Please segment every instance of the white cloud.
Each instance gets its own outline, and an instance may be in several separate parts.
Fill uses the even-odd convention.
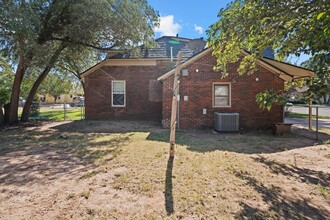
[[[199,33],[199,34],[203,34],[204,30],[203,27],[199,26],[195,24],[194,25],[195,31]]]
[[[174,23],[174,17],[173,15],[169,15],[167,16],[161,16],[160,19],[160,23],[159,27],[156,27],[154,31],[160,33],[160,36],[168,35],[169,36],[175,36],[180,31],[181,27],[182,26],[178,23]]]

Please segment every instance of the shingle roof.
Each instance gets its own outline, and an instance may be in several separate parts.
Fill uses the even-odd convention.
[[[200,39],[193,39],[185,38],[170,36],[164,36],[155,40],[157,44],[156,48],[144,49],[143,50],[143,46],[129,52],[117,51],[113,51],[109,56],[110,59],[131,58],[171,58],[171,47],[172,49],[172,54],[173,58],[176,58],[179,51],[183,51],[183,58],[185,59],[189,58],[193,56],[199,52],[204,48],[191,49],[189,43],[193,41],[198,41],[205,46],[205,42],[202,38]]]

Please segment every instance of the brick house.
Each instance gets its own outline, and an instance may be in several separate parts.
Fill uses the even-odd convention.
[[[239,128],[244,129],[266,129],[271,127],[273,123],[283,122],[283,107],[274,105],[270,111],[259,109],[255,100],[256,94],[267,89],[272,89],[276,91],[284,90],[284,82],[303,77],[311,77],[315,74],[309,70],[263,57],[258,61],[259,69],[256,74],[240,76],[236,73],[237,64],[229,65],[228,70],[228,76],[222,80],[221,73],[213,71],[213,67],[216,63],[216,58],[212,56],[212,48],[192,50],[188,47],[190,39],[174,37],[163,37],[157,40],[158,47],[143,53],[142,58],[127,56],[114,57],[98,64],[81,74],[85,82],[85,93],[86,119],[132,119],[161,121],[164,127],[169,127],[173,89],[174,61],[176,57],[169,54],[176,54],[179,50],[184,51],[184,61],[182,65],[182,73],[180,77],[180,98],[178,108],[178,125],[183,129],[198,129],[214,127],[214,112],[239,113]]]

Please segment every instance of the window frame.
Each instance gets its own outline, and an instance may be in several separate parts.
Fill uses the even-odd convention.
[[[230,108],[232,103],[231,102],[231,83],[229,82],[214,82],[212,85],[212,104],[214,108]],[[229,103],[228,105],[220,106],[215,105],[215,86],[219,86],[217,85],[228,85],[228,103]]]
[[[111,106],[114,107],[126,107],[126,81],[124,80],[112,80],[111,85]],[[120,82],[124,83],[124,104],[122,105],[114,105],[113,100],[113,95],[116,94],[116,92],[115,94],[113,90],[114,86],[113,87],[114,83],[117,83]]]

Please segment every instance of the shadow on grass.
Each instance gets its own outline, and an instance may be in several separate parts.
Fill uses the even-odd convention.
[[[260,182],[256,179],[246,172],[236,172],[235,176],[247,182],[245,183],[250,186],[254,189],[259,193],[260,193],[263,200],[268,206],[268,210],[263,210],[257,207],[254,207],[246,203],[242,202],[241,203],[242,210],[235,217],[239,219],[330,219],[330,214],[327,210],[320,207],[317,207],[305,199],[294,199],[282,194],[280,188],[275,186],[267,187]]]
[[[318,132],[318,134],[316,134],[316,131],[314,127],[313,129],[315,130],[310,130],[306,128],[300,128],[294,127],[292,130],[294,131],[292,132],[298,136],[299,136],[313,140],[317,141],[319,143],[329,142],[330,138],[330,128],[320,128]]]
[[[314,144],[313,140],[292,134],[287,134],[283,136],[275,136],[268,132],[252,132],[243,134],[233,133],[217,133],[210,130],[200,130],[196,131],[181,131],[177,132],[176,139],[177,144],[187,146],[188,150],[199,152],[205,152],[216,151],[218,150],[249,154],[272,153],[310,146]],[[169,129],[161,129],[159,122],[146,121],[112,120],[114,121],[75,121],[60,125],[54,126],[53,129],[60,131],[66,132],[70,131],[84,133],[115,133],[138,132],[148,132],[149,134],[146,140],[168,142],[169,140]]]
[[[130,134],[121,134],[120,136],[103,140],[101,135],[86,135],[74,133],[67,134],[66,138],[60,138],[61,133],[46,131],[38,132],[34,131],[18,130],[13,131],[2,132],[6,138],[0,137],[0,185],[24,185],[28,183],[42,183],[56,179],[64,176],[71,177],[78,177],[82,175],[86,172],[95,169],[102,164],[113,159],[119,155],[122,147],[130,138]],[[97,138],[101,138],[98,142]]]
[[[263,164],[267,165],[271,171],[272,172],[276,174],[281,174],[285,176],[290,176],[298,179],[304,182],[305,182],[326,187],[330,186],[330,174],[321,171],[317,171],[305,168],[302,168],[291,166],[265,158],[265,157],[260,156],[256,158],[253,159],[256,161]]]
[[[71,121],[70,123],[60,124],[51,128],[61,132],[68,132],[91,133],[118,133],[139,132],[151,132],[157,130],[166,130],[161,128],[161,123],[154,121],[143,121],[121,120],[82,120],[78,121]]]
[[[173,194],[172,176],[173,168],[174,158],[169,157],[167,164],[166,174],[165,181],[165,206],[167,214],[168,215],[170,215],[174,213],[174,209]]]
[[[177,132],[176,139],[176,144],[187,146],[188,150],[204,153],[205,152],[218,151],[227,151],[248,154],[272,153],[279,152],[310,146],[314,143],[312,140],[299,137],[292,134],[288,134],[283,136],[275,136],[268,133],[248,133],[244,134],[232,133],[218,133],[210,131],[183,131]],[[147,140],[166,142],[169,142],[169,131],[164,132],[152,132],[148,135]]]

